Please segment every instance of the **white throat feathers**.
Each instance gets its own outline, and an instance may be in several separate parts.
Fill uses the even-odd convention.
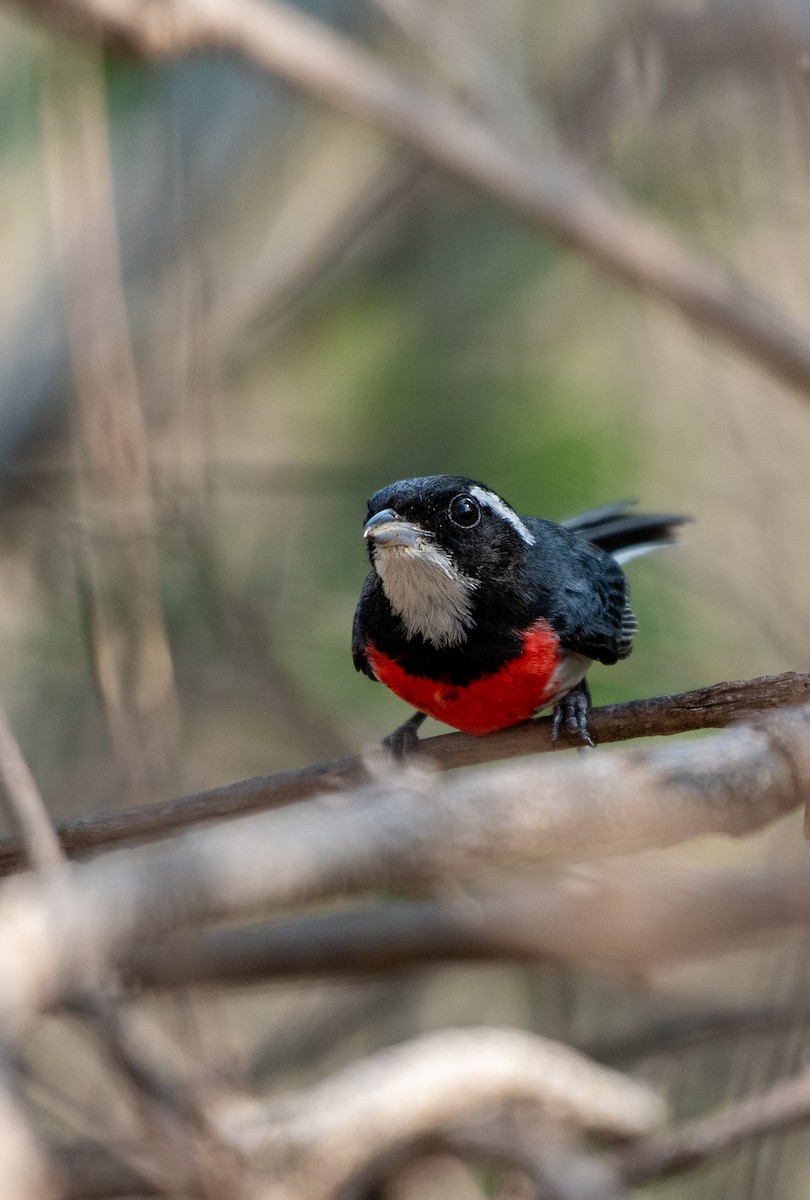
[[[438,649],[455,646],[463,642],[474,623],[472,615],[473,593],[478,585],[477,581],[459,572],[446,552],[428,540],[421,539],[409,546],[396,545],[374,546],[374,564],[391,607],[399,617],[408,636],[420,635]]]

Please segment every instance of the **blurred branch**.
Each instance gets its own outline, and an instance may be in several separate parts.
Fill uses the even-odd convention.
[[[747,75],[761,85],[769,70],[795,78],[800,75],[803,40],[798,30],[791,30],[783,9],[780,20],[779,7],[750,2],[727,9],[722,5],[696,8],[669,5],[665,0],[650,0],[642,5],[615,9],[610,20],[603,24],[592,47],[579,58],[573,74],[569,71],[549,88],[546,95],[564,139],[585,150],[602,149],[619,116],[650,118],[651,114],[691,93],[713,74],[735,72]]]
[[[159,837],[192,824],[281,807],[318,795],[341,791],[369,781],[382,762],[379,757],[345,758],[271,776],[261,776],[178,799],[75,819],[57,827],[63,849],[72,854],[137,839]],[[717,684],[688,692],[595,708],[590,716],[590,727],[598,743],[608,743],[641,737],[671,735],[700,729],[721,728],[750,715],[780,707],[799,704],[810,699],[810,673],[792,673]],[[481,738],[457,732],[421,740],[414,758],[442,771],[550,751],[550,718],[545,717]],[[0,839],[0,874],[16,870],[22,861],[22,849],[18,838]]]
[[[564,1045],[515,1029],[473,1028],[444,1030],[378,1052],[305,1089],[266,1102],[238,1101],[220,1110],[221,1136],[268,1184],[267,1196],[327,1200],[374,1160],[457,1122],[483,1114],[509,1112],[518,1102],[530,1109],[536,1130],[545,1122],[618,1138],[635,1137],[656,1127],[665,1117],[665,1104],[652,1089],[591,1061]],[[60,1148],[55,1155],[65,1172],[64,1187],[68,1196],[95,1195],[105,1185],[104,1195],[153,1194],[150,1185],[134,1187],[133,1169],[120,1166],[106,1145],[95,1149],[85,1145]],[[184,1194],[200,1195],[198,1187]]]
[[[0,1059],[0,1200],[55,1200],[59,1194],[47,1160],[22,1113],[13,1078],[13,1073],[4,1055]]]
[[[598,1065],[564,1045],[514,1029],[473,1028],[441,1031],[377,1053],[338,1072],[318,1085],[257,1107],[253,1114],[236,1112],[225,1126],[237,1147],[260,1167],[266,1164],[280,1171],[292,1194],[323,1200],[367,1163],[392,1146],[418,1138],[482,1110],[501,1109],[518,1101],[530,1102],[540,1115],[590,1131],[617,1137],[635,1137],[662,1122],[666,1106],[650,1088]]]
[[[730,1040],[743,1040],[749,1044],[752,1038],[776,1037],[805,1029],[810,1023],[810,1002],[748,1008],[741,1007],[712,1010],[701,1009],[656,1020],[636,1030],[589,1040],[578,1047],[589,1056],[610,1063],[634,1061],[647,1055],[660,1053],[679,1054],[693,1047]]]
[[[719,954],[763,932],[805,927],[810,917],[810,868],[684,871],[659,862],[635,858],[631,861],[575,868],[546,882],[484,895],[467,894],[456,900],[393,903],[344,912],[302,917],[270,925],[177,936],[129,948],[116,964],[125,986],[141,989],[260,981],[268,978],[359,974],[365,976],[396,974],[444,964],[479,962],[569,962],[639,978],[664,965]]]
[[[409,987],[401,981],[376,981],[372,983],[334,984],[324,989],[308,988],[306,996],[298,995],[290,1012],[286,1013],[283,1025],[269,1025],[263,1029],[261,1040],[252,1048],[247,1071],[252,1089],[259,1088],[272,1080],[275,1084],[284,1074],[317,1064],[349,1040],[362,1028],[378,1030],[386,1017],[408,1003]]]
[[[678,1173],[713,1160],[722,1154],[748,1141],[810,1120],[810,1070],[804,1070],[791,1079],[782,1080],[748,1099],[730,1104],[705,1116],[686,1122],[674,1130],[650,1136],[618,1155],[616,1161],[620,1172],[629,1183],[636,1184]]]
[[[130,1022],[125,1023],[118,1008],[97,994],[90,993],[69,1005],[69,1011],[91,1027],[106,1051],[120,1078],[127,1083],[140,1124],[132,1130],[132,1142],[116,1148],[123,1172],[143,1176],[161,1195],[197,1195],[218,1200],[228,1200],[245,1195],[243,1164],[221,1137],[209,1117],[209,1108],[223,1099],[220,1088],[196,1065],[185,1061],[179,1070],[177,1049],[153,1026],[137,1037]]]
[[[325,1154],[337,1148],[335,1162],[342,1170],[378,1155],[396,1139],[412,1143],[412,1157],[440,1147],[479,1160],[511,1161],[529,1172],[537,1164],[542,1179],[556,1156],[507,1138],[462,1123],[486,1098],[530,1097],[560,1117],[567,1116],[583,1128],[604,1132],[627,1134],[630,1114],[652,1123],[661,1114],[660,1101],[645,1088],[558,1045],[517,1031],[491,1030],[459,1030],[434,1035],[377,1054],[290,1098],[243,1113],[234,1110],[229,1123],[229,1135],[253,1156],[274,1150],[290,1176],[306,1183],[300,1194],[322,1196]],[[784,1131],[810,1119],[810,1071],[806,1070],[747,1099],[730,1104],[669,1130],[647,1134],[595,1164],[602,1172],[594,1196],[618,1195],[621,1181],[634,1187],[703,1165],[754,1139]],[[108,1147],[75,1146],[56,1153],[65,1173],[64,1187],[66,1196],[152,1194],[148,1186],[133,1187],[133,1175],[119,1165]],[[444,1134],[440,1117],[448,1095],[432,1093],[434,1075],[429,1075],[413,1109],[408,1095],[426,1066],[446,1068],[448,1093],[456,1113],[444,1110]],[[495,1064],[486,1060],[479,1069],[477,1036],[494,1037]],[[572,1173],[564,1157],[558,1162],[563,1188],[555,1194],[584,1196],[582,1189],[563,1190]],[[431,1042],[442,1052],[455,1044],[457,1058],[430,1064]],[[307,1102],[319,1121],[309,1129],[304,1126]],[[400,1103],[386,1129],[383,1122],[398,1096]],[[472,1095],[463,1095],[464,1072],[474,1086]],[[394,1069],[380,1081],[381,1067]],[[497,1050],[508,1050],[498,1063]],[[468,1038],[466,1057],[460,1054]]]
[[[176,56],[204,49],[227,52],[286,81],[399,139],[449,174],[498,200],[538,229],[559,238],[636,289],[667,302],[702,329],[713,332],[784,381],[810,392],[810,339],[805,328],[731,270],[696,256],[660,225],[606,195],[581,164],[546,146],[542,166],[525,154],[519,135],[510,141],[500,127],[492,128],[442,93],[410,82],[378,57],[313,18],[274,0],[166,0],[162,5],[135,0],[17,0],[43,18],[103,38],[150,57]]]
[[[4,1043],[0,1048],[0,1200],[47,1200],[56,1195],[51,1169],[25,1115],[18,1094],[19,1080]],[[0,778],[8,812],[12,822],[18,828],[26,864],[44,877],[52,874],[64,861],[63,852],[53,829],[43,800],[11,727],[4,709],[0,706]]]
[[[178,714],[171,655],[164,625],[153,536],[154,516],[145,431],[125,303],[114,198],[103,68],[97,47],[78,48],[68,44],[53,49],[45,58],[42,116],[51,231],[55,244],[77,400],[76,457],[76,499],[92,535],[80,541],[80,576],[95,678],[111,737],[131,798],[143,799],[150,791],[151,775],[165,785],[177,763]]]
[[[675,844],[707,832],[738,836],[762,827],[805,800],[810,784],[810,707],[783,711],[699,741],[648,750],[515,763],[446,780],[426,772],[397,773],[354,794],[315,801],[189,833],[153,847],[105,855],[49,880],[15,879],[0,896],[0,980],[0,1021],[15,1029],[25,1025],[36,1009],[53,1004],[134,941],[205,921],[236,918],[261,909],[281,911],[303,903],[382,888],[395,890],[475,877],[483,869],[541,861],[606,857]]]
[[[144,1039],[135,1039],[112,1001],[98,989],[96,975],[91,971],[81,982],[81,998],[71,1000],[69,1010],[95,1029],[121,1075],[129,1084],[149,1142],[146,1174],[162,1189],[182,1190],[200,1169],[201,1142],[213,1142],[213,1131],[207,1123],[202,1109],[177,1087],[164,1068],[158,1069]],[[52,826],[42,797],[3,711],[0,706],[0,772],[12,816],[20,828],[28,864],[44,879],[65,862],[63,851]],[[10,1082],[11,1070],[0,1070],[0,1108],[5,1136],[0,1139],[0,1179],[15,1179],[17,1157],[24,1154],[30,1162],[25,1171],[36,1169],[39,1179],[28,1179],[24,1194],[12,1189],[5,1192],[0,1182],[0,1200],[21,1195],[36,1197],[50,1194],[44,1160],[20,1112]],[[207,1162],[204,1169],[210,1174],[212,1166]]]
[[[17,828],[24,861],[28,867],[40,872],[52,870],[64,861],[64,853],[35,780],[21,751],[4,709],[0,705],[0,776],[8,810],[13,826]]]

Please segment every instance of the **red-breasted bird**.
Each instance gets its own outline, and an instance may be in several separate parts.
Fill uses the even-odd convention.
[[[556,741],[561,725],[590,745],[587,719],[591,696],[584,676],[594,661],[612,665],[629,654],[638,626],[628,600],[628,584],[620,562],[674,542],[676,527],[690,519],[677,514],[636,514],[630,501],[605,507],[560,523],[517,514],[506,501],[482,484],[463,476],[442,475],[402,480],[372,495],[364,527],[371,563],[354,617],[352,649],[355,668],[382,682],[417,711],[387,742],[399,753],[408,748],[426,714],[460,730],[481,735],[516,724],[554,705],[552,736]]]

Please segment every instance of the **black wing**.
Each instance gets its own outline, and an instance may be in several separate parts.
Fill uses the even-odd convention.
[[[638,625],[629,603],[627,579],[615,559],[608,555],[598,554],[596,561],[587,563],[586,568],[573,588],[563,587],[552,624],[556,627],[563,647],[610,666],[629,654]]]
[[[375,572],[369,572],[361,590],[360,598],[354,616],[352,631],[352,656],[355,668],[358,672],[362,672],[371,679],[376,681],[376,676],[372,669],[365,652],[366,638],[364,631],[364,617],[376,579]]]
[[[638,625],[629,603],[627,581],[619,562],[675,542],[677,528],[692,519],[679,514],[649,514],[633,512],[635,501],[622,501],[567,520],[560,526],[534,518],[523,518],[537,540],[530,553],[536,583],[544,579],[546,594],[544,614],[559,634],[562,646],[608,665],[629,655]]]
[[[628,600],[628,582],[621,567],[614,557],[569,529],[535,518],[527,522],[536,540],[527,559],[527,569],[540,605],[538,615],[545,617],[559,636],[563,648],[609,665],[629,655],[638,626]]]

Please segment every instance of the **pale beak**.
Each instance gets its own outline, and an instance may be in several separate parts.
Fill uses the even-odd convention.
[[[373,541],[380,546],[396,545],[401,546],[410,546],[427,536],[426,531],[418,525],[408,521],[391,509],[384,509],[371,517],[366,523],[363,530],[363,536]]]

